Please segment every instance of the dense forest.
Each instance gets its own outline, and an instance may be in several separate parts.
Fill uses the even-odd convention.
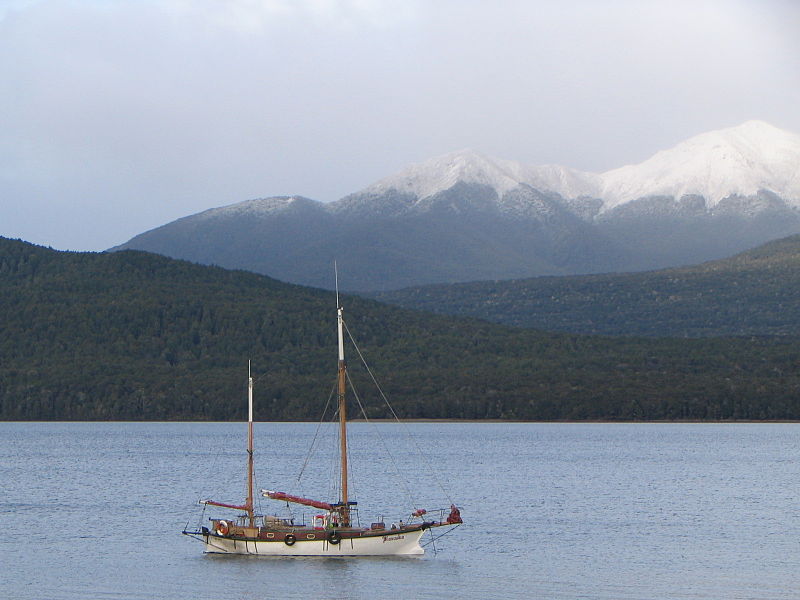
[[[320,417],[336,378],[335,295],[329,292],[285,284],[260,275],[197,265],[140,252],[96,253],[60,252],[0,237],[0,418],[7,420],[87,420],[242,419],[245,415],[247,360],[253,360],[257,420],[313,420]],[[745,419],[800,419],[800,338],[760,336],[692,339],[660,339],[583,336],[506,327],[472,319],[439,316],[388,306],[354,296],[342,296],[348,327],[400,417],[414,418],[570,420]],[[388,416],[381,397],[372,390],[353,350],[348,350],[351,373],[369,418]]]
[[[696,266],[638,273],[536,278],[505,281],[425,286],[373,294],[374,298],[404,307],[451,315],[469,316],[507,325],[583,334],[667,337],[699,337],[757,335],[799,335],[800,328],[800,236],[791,236],[765,245],[725,260],[713,261]]]

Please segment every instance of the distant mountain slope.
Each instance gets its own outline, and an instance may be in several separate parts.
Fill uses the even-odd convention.
[[[0,237],[0,420],[244,419],[246,360],[253,360],[257,419],[318,419],[336,377],[334,294],[285,284],[252,274],[196,265],[139,252],[100,254],[59,252]],[[800,419],[800,338],[768,339],[651,340],[550,334],[403,310],[355,297],[344,297],[349,327],[398,413],[403,417],[491,419]],[[387,416],[381,397],[370,391],[366,375],[351,352],[350,371],[370,417]]]
[[[800,231],[800,137],[756,120],[740,126],[699,135],[636,165],[630,165],[601,174],[586,173],[558,165],[530,166],[463,150],[414,165],[335,202],[325,204],[296,196],[248,201],[192,215],[137,236],[116,249],[140,249],[197,262],[250,270],[286,281],[331,289],[330,266],[335,259],[350,265],[351,278],[342,284],[349,290],[389,290],[412,285],[537,276],[636,271],[690,264],[720,258]]]
[[[531,279],[417,287],[372,295],[377,299],[401,306],[445,314],[475,317],[514,326],[587,334],[693,337],[729,335],[800,335],[800,236],[791,236],[724,260],[710,262],[693,267],[629,274],[535,278]]]
[[[500,277],[512,278],[534,273],[567,273],[576,270],[608,270],[618,258],[616,246],[563,206],[556,196],[525,187],[506,194],[530,213],[522,218],[499,210],[494,190],[486,185],[459,182],[449,189],[427,199],[425,208],[409,208],[404,197],[392,192],[378,198],[357,194],[328,205],[297,197],[252,201],[187,217],[138,236],[116,249],[139,249],[196,262],[249,270],[290,282],[332,289],[332,265],[335,259],[347,265],[351,276],[342,286],[349,290],[385,289],[415,284]]]

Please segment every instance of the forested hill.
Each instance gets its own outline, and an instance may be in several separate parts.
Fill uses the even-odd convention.
[[[791,236],[723,260],[709,262],[697,266],[638,273],[559,277],[542,277],[520,280],[427,286],[373,294],[375,298],[400,306],[445,314],[475,317],[513,326],[586,334],[688,337],[743,335],[798,335],[800,329],[800,236]]]
[[[104,254],[59,252],[0,237],[0,419],[244,419],[245,411],[247,359],[253,359],[257,419],[318,419],[336,379],[335,302],[333,293],[284,284],[258,275],[196,265],[138,252]],[[612,339],[507,328],[478,321],[428,315],[390,307],[355,297],[343,297],[347,323],[400,416],[424,418],[586,419],[800,419],[800,341],[796,338],[670,340]],[[352,373],[370,417],[387,416],[380,399],[366,384],[354,351],[349,354]]]

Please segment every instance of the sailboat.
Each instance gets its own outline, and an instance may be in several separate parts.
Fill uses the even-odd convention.
[[[185,529],[182,533],[200,540],[204,545],[204,553],[286,556],[352,556],[419,555],[425,553],[420,541],[426,531],[430,531],[432,538],[441,537],[432,535],[436,528],[459,526],[462,522],[459,508],[453,503],[449,508],[432,510],[414,507],[399,523],[387,528],[382,519],[362,527],[358,521],[357,503],[348,496],[347,429],[346,396],[347,366],[344,355],[343,312],[337,294],[338,372],[338,404],[340,497],[334,502],[321,501],[272,490],[261,490],[261,496],[272,500],[302,505],[316,509],[316,513],[309,522],[296,523],[294,518],[256,514],[254,506],[253,395],[253,376],[248,372],[247,495],[243,504],[224,503],[212,500],[200,500],[202,505],[239,511],[235,517],[209,518],[210,526],[200,526],[193,530]]]

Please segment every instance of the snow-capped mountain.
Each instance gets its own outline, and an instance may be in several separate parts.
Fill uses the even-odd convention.
[[[418,163],[328,205],[301,197],[270,198],[248,201],[189,216],[138,236],[116,249],[135,248],[227,267],[249,269],[289,281],[330,288],[330,265],[335,257],[352,265],[348,289],[375,290],[425,283],[647,269],[693,263],[723,257],[776,238],[800,232],[800,137],[757,120],[739,126],[698,135],[642,162],[597,174],[555,165],[535,166],[463,150]]]
[[[449,189],[458,183],[475,184],[491,187],[500,196],[524,182],[520,177],[521,164],[515,162],[486,157],[466,149],[413,165],[396,174],[381,180],[365,189],[363,193],[376,196],[381,195],[391,190],[414,196],[419,199],[430,197]]]
[[[219,218],[229,218],[233,216],[257,216],[265,214],[278,214],[310,208],[318,208],[324,210],[324,206],[313,200],[300,196],[283,196],[244,201],[227,206],[212,208],[193,216],[199,219],[213,220]]]
[[[428,198],[453,187],[456,183],[475,184],[492,188],[499,198],[523,184],[542,191],[556,192],[565,198],[593,195],[600,189],[598,176],[557,165],[527,166],[515,161],[487,157],[469,149],[444,155],[425,162],[413,165],[396,174],[381,180],[361,192],[370,195],[380,195],[391,190],[414,196],[419,199]]]
[[[761,121],[749,121],[739,126],[698,135],[670,149],[659,152],[649,159],[637,165],[625,166],[600,175],[601,188],[595,193],[603,199],[605,208],[610,208],[648,196],[667,196],[679,198],[685,195],[702,195],[709,207],[715,206],[723,199],[730,196],[755,196],[759,191],[767,190],[784,199],[793,206],[800,206],[800,136],[779,129]]]
[[[592,197],[603,199],[603,211],[644,197],[663,196],[678,198],[689,194],[704,197],[708,207],[713,207],[722,199],[731,196],[755,196],[759,191],[767,190],[791,202],[792,206],[800,206],[800,136],[779,129],[764,122],[754,120],[735,127],[698,135],[668,150],[661,151],[642,163],[625,166],[600,174],[585,172],[558,165],[533,166],[513,161],[487,157],[470,150],[462,150],[411,166],[366,188],[362,193],[376,195],[393,190],[424,199],[451,188],[457,182],[477,184],[492,187],[500,199],[507,192],[521,185],[527,185],[544,192],[556,192],[565,199]]]

